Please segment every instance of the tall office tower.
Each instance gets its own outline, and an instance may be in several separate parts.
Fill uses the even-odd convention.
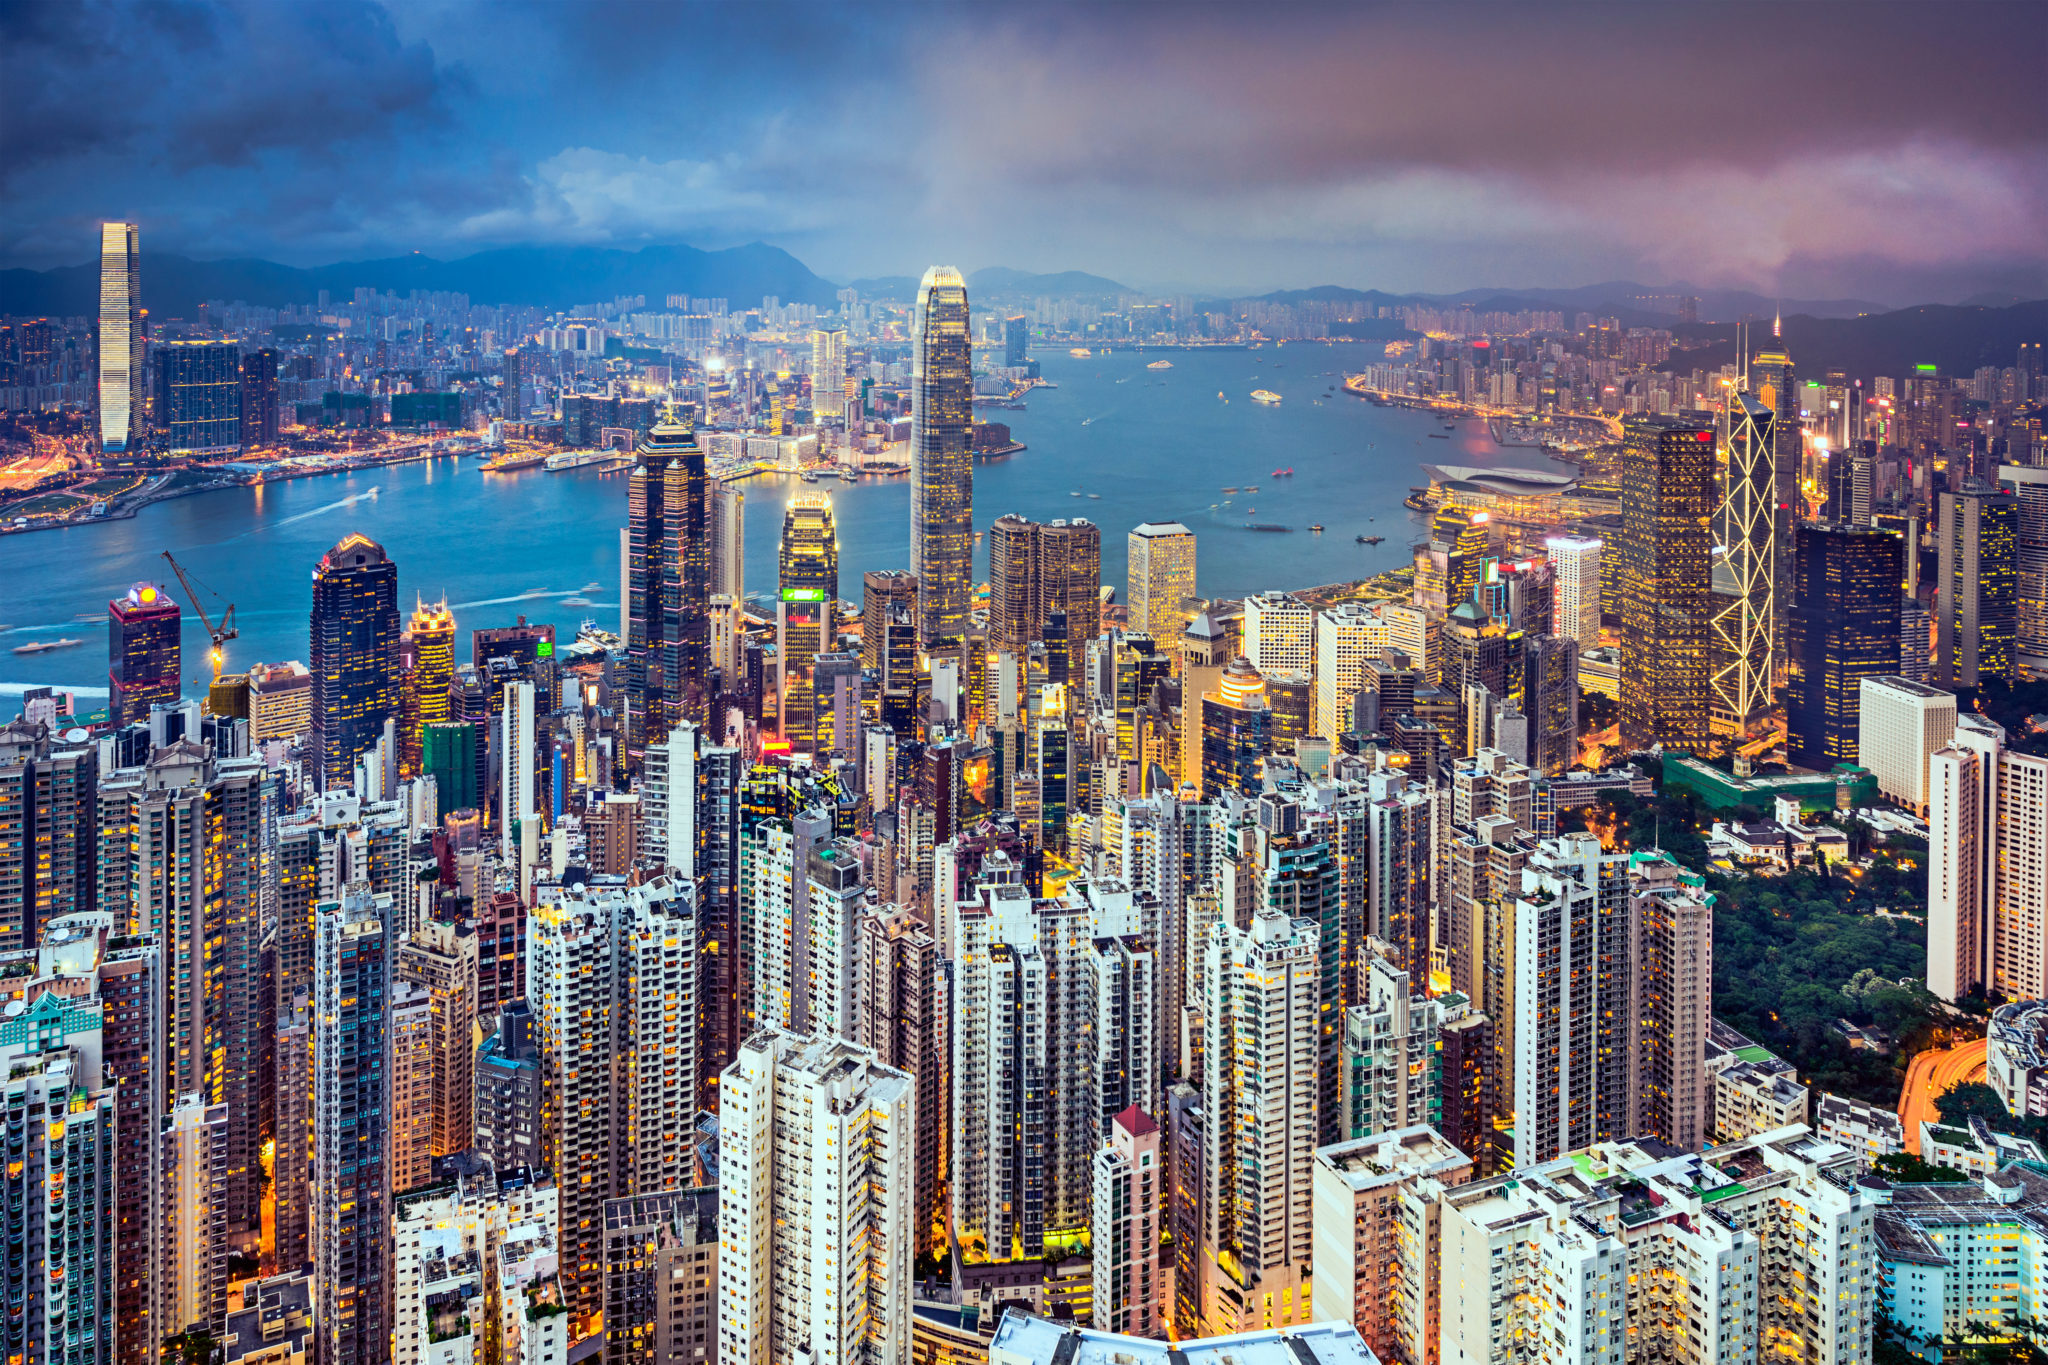
[[[414,665],[405,675],[402,711],[404,722],[401,753],[401,773],[408,777],[420,775],[424,769],[424,735],[426,727],[448,721],[451,716],[451,689],[453,685],[455,621],[445,599],[432,605],[419,601],[409,623]],[[461,808],[462,802],[451,805],[444,799],[441,804],[448,809]]]
[[[1579,645],[1570,636],[1536,635],[1524,641],[1525,680],[1521,705],[1527,722],[1527,752],[1514,757],[1553,779],[1561,777],[1578,762],[1579,707]]]
[[[532,1012],[523,999],[507,1004],[494,1015],[494,1025],[476,1050],[473,1131],[476,1150],[501,1170],[540,1166],[543,1142],[544,1086],[538,1036]]]
[[[540,814],[537,803],[535,716],[535,688],[531,682],[515,681],[506,683],[496,727],[499,762],[497,820],[501,858],[511,861],[520,859],[528,825],[532,825],[537,839]]]
[[[554,1226],[558,1217],[558,1191],[545,1170],[497,1170],[485,1163],[454,1162],[444,1178],[422,1189],[393,1198],[391,1237],[394,1272],[391,1349],[382,1359],[400,1365],[495,1359],[520,1362],[564,1362],[569,1344],[556,1275]]]
[[[139,581],[121,598],[109,601],[109,708],[111,721],[118,726],[146,720],[154,703],[175,703],[180,697],[182,610],[158,585]]]
[[[215,455],[236,452],[241,446],[241,358],[237,341],[166,341],[157,347],[157,391],[155,413],[163,451],[173,455]]]
[[[896,607],[907,607],[914,612],[917,598],[917,580],[914,574],[901,570],[868,570],[863,575],[862,628],[862,666],[883,676],[883,686],[888,688],[887,627]]]
[[[1900,648],[1898,601],[1902,570],[1899,538],[1889,532],[1825,523],[1806,523],[1797,528],[1793,600],[1785,615],[1789,630],[1784,646],[1790,673],[1786,701],[1788,762],[1798,766],[1826,772],[1838,763],[1860,763],[1858,733],[1863,680],[1893,675]]]
[[[1314,708],[1310,734],[1331,739],[1350,729],[1355,700],[1364,683],[1365,672],[1390,645],[1388,623],[1380,613],[1364,603],[1345,602],[1317,614],[1314,626]]]
[[[847,332],[843,329],[822,329],[812,331],[811,399],[814,423],[843,419],[845,407],[845,395]]]
[[[1713,530],[1722,554],[1712,564],[1712,713],[1723,729],[1740,736],[1771,707],[1774,670],[1783,641],[1777,629],[1785,616],[1775,598],[1781,576],[1776,556],[1795,553],[1793,541],[1776,533],[1775,413],[1746,392],[1731,396],[1725,475]]]
[[[817,1360],[903,1365],[911,1359],[913,1084],[909,1076],[877,1063],[869,1051],[844,1041],[763,1029],[748,1038],[721,1079],[718,1346],[719,1365],[767,1365],[808,1353]]]
[[[680,719],[702,720],[710,662],[709,598],[711,593],[712,557],[710,518],[711,486],[703,452],[695,438],[693,410],[668,409],[642,440],[643,461],[656,449],[663,455],[663,514],[661,564],[661,659],[665,708],[660,716],[649,715],[652,736]]]
[[[738,598],[724,593],[713,593],[709,600],[710,642],[710,664],[721,674],[721,690],[740,685],[741,660],[744,635],[744,618],[742,604]]]
[[[277,444],[280,428],[278,377],[278,351],[265,347],[242,355],[240,369],[240,408],[241,424],[240,443],[246,450]]]
[[[1435,1211],[1445,1192],[1469,1182],[1475,1174],[1472,1160],[1430,1125],[1418,1124],[1321,1148],[1314,1155],[1313,1217],[1317,1249],[1312,1290],[1315,1320],[1352,1323],[1378,1360],[1434,1365],[1439,1361],[1441,1222]]]
[[[132,457],[140,453],[145,439],[144,404],[144,344],[139,296],[139,256],[136,224],[105,222],[102,226],[97,354],[97,410],[99,447],[103,457]]]
[[[1622,477],[1623,522],[1619,538],[1622,635],[1620,670],[1621,735],[1624,746],[1703,749],[1708,742],[1710,695],[1711,538],[1709,527],[1715,484],[1715,433],[1711,428],[1687,424],[1660,425],[1628,423]]]
[[[2032,677],[2048,677],[2048,465],[2003,464],[1998,469],[1999,485],[2014,497],[2016,504],[2015,580],[2016,614],[2015,635],[2016,669]]]
[[[397,567],[381,545],[356,532],[336,543],[314,570],[309,650],[315,686],[310,730],[312,769],[322,790],[343,788],[351,784],[356,760],[378,744],[387,722],[398,718],[398,655],[400,623],[397,601]]]
[[[1048,630],[1055,617],[1064,613],[1068,628],[1063,640],[1071,650],[1098,633],[1100,614],[1100,531],[1087,519],[1058,519],[1042,524],[1011,513],[995,521],[989,529],[990,565],[989,650],[1022,655],[1032,641],[1048,641]]]
[[[693,1365],[717,1360],[719,1187],[710,1185],[610,1200],[605,1207],[605,1365]]]
[[[1599,645],[1602,590],[1600,567],[1604,545],[1600,539],[1581,537],[1549,537],[1544,543],[1555,574],[1551,633],[1575,640],[1581,650]]]
[[[858,1043],[872,1052],[880,1063],[910,1075],[914,1085],[916,1132],[911,1221],[915,1256],[937,1252],[944,1244],[949,1122],[946,1023],[941,1004],[941,958],[930,928],[908,908],[870,910],[859,919],[860,978],[863,985]]]
[[[2039,833],[2048,826],[2048,760],[2008,749],[2004,729],[1985,718],[1966,711],[1958,715],[1952,741],[1930,758],[1929,845],[1928,988],[1950,1002],[1974,991],[1997,991],[2014,1000],[2048,996],[2048,967],[2043,967],[2044,940],[2048,940],[2048,854]]]
[[[389,1214],[390,1022],[389,946],[393,932],[393,901],[359,884],[317,908],[315,994],[313,1255],[319,1358],[325,1361],[382,1359],[389,1348],[391,1275]]]
[[[624,581],[625,637],[624,722],[628,746],[638,751],[667,732],[671,717],[666,675],[664,594],[669,542],[667,467],[679,448],[676,442],[640,441],[635,465],[628,477],[628,523],[626,527]]]
[[[1316,926],[1274,914],[1256,914],[1245,929],[1225,920],[1211,926],[1203,960],[1202,1209],[1199,1310],[1203,1334],[1217,1335],[1310,1320],[1312,1155],[1317,1142],[1319,947]]]
[[[1775,328],[1773,346],[1755,354],[1748,368],[1749,397],[1771,415],[1772,535],[1775,551],[1773,582],[1774,629],[1782,641],[1792,588],[1791,577],[1794,556],[1793,529],[1804,514],[1805,505],[1800,485],[1802,450],[1800,402],[1791,357],[1776,341]]]
[[[501,358],[502,371],[499,395],[499,408],[501,419],[510,422],[522,421],[526,413],[526,387],[531,381],[527,358],[520,347],[506,347]]]
[[[83,741],[55,740],[44,725],[19,720],[0,727],[0,827],[11,835],[0,843],[0,953],[31,949],[39,943],[41,926],[65,916],[97,907],[97,747]]]
[[[1952,741],[1958,720],[1956,696],[1903,677],[1881,676],[1862,679],[1858,712],[1857,762],[1870,769],[1882,793],[1924,817],[1930,802],[1930,764],[1933,755]]]
[[[1966,479],[1959,491],[1941,494],[1939,532],[1941,578],[1936,600],[1935,685],[1948,690],[1973,689],[1992,679],[2009,680],[2015,677],[2018,606],[2018,498],[1989,484]]]
[[[1392,1132],[1422,1123],[1438,1128],[1443,1106],[1440,1031],[1447,1018],[1461,1015],[1465,1008],[1463,997],[1452,994],[1432,999],[1413,977],[1375,951],[1368,951],[1361,973],[1365,983],[1364,1002],[1344,1010],[1338,1062],[1336,1141],[1346,1141]]]
[[[779,552],[779,590],[777,606],[778,695],[780,706],[779,733],[800,751],[815,752],[819,743],[812,671],[817,655],[837,648],[838,542],[830,497],[822,493],[801,492],[792,496],[785,513]]]
[[[453,924],[430,918],[419,925],[413,937],[398,948],[394,972],[397,982],[417,987],[429,1002],[429,1031],[427,1036],[429,1147],[431,1156],[444,1157],[471,1149],[474,1135],[475,1055],[473,1032],[477,1019],[477,935]]]
[[[604,1203],[607,1199],[680,1187],[689,1182],[690,1142],[697,1110],[697,941],[692,884],[663,875],[635,887],[607,877],[590,884],[541,884],[530,923],[528,990],[542,1056],[543,1104],[542,1158],[562,1187],[559,1248],[565,1298],[582,1331],[602,1311]]]
[[[1262,761],[1272,749],[1272,714],[1266,699],[1264,678],[1241,656],[1222,669],[1214,691],[1200,695],[1201,793],[1213,798],[1226,790],[1257,792]]]
[[[1196,535],[1179,522],[1147,523],[1135,527],[1127,536],[1127,629],[1160,640],[1175,640],[1187,626],[1182,602],[1196,594]]]
[[[1090,1225],[1094,1250],[1092,1270],[1093,1321],[1099,1329],[1143,1337],[1159,1336],[1163,1329],[1162,1303],[1167,1281],[1161,1254],[1160,1219],[1167,1182],[1159,1124],[1146,1112],[1134,1104],[1114,1117],[1104,1146],[1094,1157],[1093,1209]]]
[[[1182,701],[1180,769],[1177,775],[1180,782],[1204,791],[1202,717],[1204,696],[1219,690],[1224,667],[1230,662],[1226,632],[1205,612],[1195,615],[1179,638]]]
[[[1526,673],[1526,636],[1513,629],[1507,616],[1490,612],[1476,601],[1468,600],[1454,606],[1442,624],[1441,684],[1455,704],[1454,751],[1467,756],[1483,748],[1495,747],[1498,712],[1509,703],[1522,704]]]
[[[117,1183],[116,1088],[101,1085],[95,1037],[87,1033],[74,1044],[41,1046],[24,1031],[24,1049],[0,1048],[0,1137],[8,1157],[0,1169],[0,1206],[6,1210],[6,1275],[0,1279],[0,1349],[8,1360],[94,1365],[115,1360],[117,1332],[129,1329],[115,1317],[118,1279],[115,1188]]]
[[[744,543],[745,493],[739,484],[719,481],[711,486],[708,502],[710,550],[710,592],[726,594],[738,601],[746,593]]]
[[[929,655],[965,636],[973,584],[971,353],[969,308],[965,282],[955,268],[935,265],[925,273],[918,292],[913,322],[913,424],[911,458],[911,568],[919,583],[918,648]]]
[[[1264,675],[1281,669],[1309,674],[1315,667],[1315,610],[1289,593],[1269,592],[1246,597],[1244,604],[1243,649],[1252,666]]]
[[[1491,556],[1491,516],[1486,512],[1446,503],[1431,520],[1429,542],[1417,547],[1415,587],[1411,604],[1443,613],[1470,599],[1483,580],[1486,562]]]
[[[1005,366],[1011,368],[1021,367],[1028,363],[1028,319],[1020,314],[1004,318]]]

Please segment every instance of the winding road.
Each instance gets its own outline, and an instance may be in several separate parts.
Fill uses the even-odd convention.
[[[1920,1124],[1925,1120],[1939,1120],[1933,1100],[1958,1084],[1985,1080],[1987,1041],[1980,1039],[1950,1049],[1925,1051],[1915,1056],[1911,1064],[1899,1105],[1899,1114],[1903,1124],[1906,1150],[1916,1156],[1920,1151]]]

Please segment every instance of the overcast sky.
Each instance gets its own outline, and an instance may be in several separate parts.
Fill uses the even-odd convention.
[[[680,5],[617,3],[0,0],[0,263],[44,266],[89,258],[100,218],[136,218],[150,247],[204,257],[255,255],[302,265],[419,250],[444,257],[509,243],[774,242],[830,277],[917,273],[929,262],[1095,271],[1143,286],[1236,289],[1335,283],[1400,290],[1585,284],[1616,277],[1907,303],[1995,289],[2048,295],[2048,1],[1948,0],[1944,3],[1669,3],[1368,6]]]

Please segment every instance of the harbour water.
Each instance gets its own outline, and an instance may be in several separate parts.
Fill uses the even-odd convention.
[[[1204,595],[1227,596],[1355,579],[1403,564],[1422,523],[1401,501],[1423,478],[1418,462],[1558,469],[1533,449],[1496,449],[1480,421],[1463,419],[1452,433],[1432,414],[1374,406],[1341,392],[1342,375],[1379,356],[1379,345],[1295,345],[1254,349],[1037,356],[1052,387],[1031,391],[1025,412],[990,410],[986,419],[1007,422],[1027,451],[976,466],[974,504],[977,529],[1010,512],[1038,519],[1084,516],[1103,528],[1103,581],[1123,592],[1126,532],[1139,522],[1181,520],[1198,534],[1198,583]],[[446,459],[195,495],[150,506],[131,519],[0,538],[0,648],[73,637],[79,646],[30,655],[0,654],[0,692],[50,683],[98,697],[106,687],[106,602],[137,580],[165,581],[184,600],[160,554],[169,549],[198,581],[235,604],[240,637],[228,646],[229,668],[306,658],[311,569],[341,536],[357,530],[382,542],[399,564],[401,608],[447,596],[464,637],[471,627],[510,624],[518,615],[553,623],[566,640],[586,617],[618,628],[618,530],[625,520],[626,476],[586,469],[482,475],[478,461]],[[840,595],[857,601],[864,569],[908,567],[908,487],[902,478],[815,485],[833,496],[841,550]],[[747,480],[746,567],[749,591],[772,592],[783,504],[802,484],[791,476]],[[187,603],[184,650],[188,686],[204,684],[206,634]],[[1281,394],[1278,406],[1251,402],[1254,388]],[[1245,530],[1246,522],[1292,527],[1286,534]],[[1376,548],[1355,544],[1356,535],[1385,536]],[[978,552],[977,575],[986,578],[986,547]],[[1172,369],[1148,370],[1163,354]]]

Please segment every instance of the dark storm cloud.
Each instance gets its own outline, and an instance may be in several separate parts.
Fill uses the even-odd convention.
[[[1899,3],[981,6],[413,0],[406,5],[91,1],[0,8],[0,255],[73,261],[92,217],[136,215],[155,244],[204,256],[251,252],[301,261],[414,249],[450,254],[512,242],[777,241],[829,274],[912,273],[930,260],[1096,270],[1144,283],[1303,284],[1325,281],[1427,289],[1633,277],[1914,300],[1919,290],[2048,292],[2047,3]]]

